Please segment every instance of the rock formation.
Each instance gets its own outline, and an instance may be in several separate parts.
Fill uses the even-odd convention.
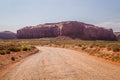
[[[4,32],[0,32],[0,39],[12,39],[16,38],[16,34],[12,32],[8,31],[2,31]]]
[[[66,21],[64,22],[54,23],[50,23],[42,24],[35,26],[31,26],[23,28],[17,31],[17,37],[20,38],[37,38],[50,37],[65,36],[73,38],[77,38],[85,40],[116,40],[116,37],[113,32],[112,29],[105,29],[101,27],[95,26],[90,24],[82,23],[84,22],[70,21]]]
[[[116,34],[117,40],[120,40],[120,32],[114,32],[115,36]]]
[[[37,25],[36,27],[32,26],[30,27],[26,27],[17,31],[17,37],[20,38],[37,38],[50,37],[57,37],[59,34],[59,28],[55,25]]]

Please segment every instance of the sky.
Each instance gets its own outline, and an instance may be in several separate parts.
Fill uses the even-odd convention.
[[[78,21],[83,22],[100,26],[107,28],[112,28],[115,32],[118,31],[120,32],[120,0],[0,0],[0,31],[5,31],[7,30],[15,32],[17,30],[26,26],[34,26],[39,24],[55,22],[68,21]]]

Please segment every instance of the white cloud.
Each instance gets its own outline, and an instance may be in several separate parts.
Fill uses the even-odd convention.
[[[102,23],[96,24],[97,26],[104,27],[108,29],[111,29],[109,28],[113,29],[114,32],[120,32],[120,22],[104,22]]]

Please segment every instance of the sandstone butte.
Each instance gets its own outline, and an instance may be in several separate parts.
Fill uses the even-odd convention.
[[[104,29],[106,28],[96,26],[91,24],[87,24],[82,22],[74,21],[63,21],[65,22],[51,23],[42,24],[35,26],[28,26],[21,29],[17,30],[17,38],[20,39],[25,39],[40,38],[52,37],[65,36],[72,38],[76,38],[84,40],[115,40],[117,39],[112,29]]]
[[[15,39],[16,38],[16,34],[12,32],[8,31],[2,31],[4,32],[0,32],[0,39]]]
[[[120,32],[114,32],[115,36],[116,34],[117,40],[120,40]]]

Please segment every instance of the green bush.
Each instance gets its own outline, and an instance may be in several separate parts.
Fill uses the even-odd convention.
[[[20,51],[20,48],[15,46],[12,46],[8,48],[9,51],[16,52]]]
[[[21,50],[26,51],[29,49],[26,47],[25,47]]]
[[[22,51],[26,51],[31,50],[31,48],[27,46],[22,46],[21,49]]]

